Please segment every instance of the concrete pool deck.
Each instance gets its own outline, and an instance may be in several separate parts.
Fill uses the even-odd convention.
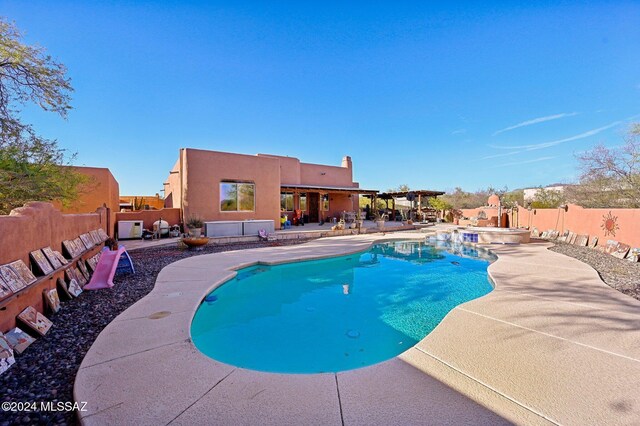
[[[232,269],[257,262],[274,263],[351,253],[365,249],[376,240],[424,238],[424,233],[404,233],[326,238],[299,245],[253,249],[190,257],[167,266],[159,273],[154,290],[120,315],[102,331],[84,359],[76,376],[74,394],[77,401],[88,401],[87,412],[80,413],[83,424],[495,424],[633,424],[640,416],[640,302],[605,286],[594,269],[579,261],[548,250],[549,243],[534,243],[517,246],[487,245],[499,258],[488,269],[496,287],[490,294],[455,307],[436,329],[415,346],[393,359],[373,366],[334,374],[294,375],[263,373],[222,364],[201,354],[190,341],[190,322],[203,297],[212,289],[236,274]]]

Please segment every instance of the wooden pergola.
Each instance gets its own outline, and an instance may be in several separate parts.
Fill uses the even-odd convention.
[[[418,200],[418,207],[421,211],[422,200],[423,196],[425,198],[436,197],[440,195],[444,195],[446,193],[443,191],[425,190],[410,190],[408,191],[395,191],[378,194],[378,198],[385,200],[388,209],[389,207],[388,203],[390,199],[392,202],[392,220],[396,221],[395,220],[395,202],[397,198],[404,198],[411,197],[410,194],[413,194],[414,200]]]
[[[317,185],[295,184],[281,184],[281,191],[292,193],[298,196],[303,193],[311,194],[314,193],[318,194],[320,198],[324,196],[329,196],[329,194],[341,194],[348,195],[349,197],[361,195],[375,199],[378,190],[366,189],[355,187],[331,186]],[[323,213],[320,209],[321,207],[319,198],[314,208],[310,198],[310,203],[308,207],[309,221],[322,220]]]

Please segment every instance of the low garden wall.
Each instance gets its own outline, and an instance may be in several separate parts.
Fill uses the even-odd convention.
[[[600,245],[606,244],[606,240],[615,240],[626,244],[632,247],[640,247],[640,209],[586,209],[570,203],[567,208],[537,209],[529,210],[523,207],[518,207],[517,215],[513,215],[511,209],[503,209],[509,216],[509,226],[514,227],[527,227],[531,229],[536,228],[541,232],[551,230],[556,230],[561,234],[565,231],[571,231],[577,234],[588,235],[590,238],[597,235]],[[466,217],[475,217],[481,209],[463,209],[462,214]]]
[[[143,228],[151,230],[154,222],[161,219],[168,222],[169,226],[180,224],[180,208],[165,208],[158,210],[145,210],[130,212],[122,212],[116,213],[116,227],[118,221],[143,221]]]
[[[599,240],[599,245],[605,244],[607,240],[615,240],[634,247],[640,247],[640,209],[586,209],[577,205],[569,204],[566,210],[562,208],[550,209],[533,209],[529,211],[521,206],[518,210],[518,218],[519,226],[527,226],[531,229],[536,228],[540,231],[555,230],[562,232],[568,230],[578,234],[589,235],[590,237],[597,236]]]
[[[29,253],[45,247],[50,247],[54,250],[62,252],[62,241],[76,238],[80,235],[99,228],[107,229],[107,208],[99,208],[95,213],[75,214],[63,214],[50,203],[40,202],[31,202],[22,207],[14,210],[8,215],[0,215],[0,266],[21,259],[26,265],[30,265]],[[40,312],[44,312],[43,299],[43,290],[56,288],[56,280],[64,277],[64,270],[60,269],[49,275],[38,279],[38,281],[5,300],[0,302],[0,331],[4,332],[16,325],[15,316],[28,306],[32,306]],[[91,256],[101,249],[101,245],[83,254],[83,258]]]

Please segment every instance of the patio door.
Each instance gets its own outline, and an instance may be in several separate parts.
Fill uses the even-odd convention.
[[[320,194],[315,192],[310,192],[307,199],[308,205],[309,223],[315,223],[319,222],[319,206],[320,206],[319,202]]]

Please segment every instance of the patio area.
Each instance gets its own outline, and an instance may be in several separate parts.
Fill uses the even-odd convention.
[[[190,322],[203,296],[236,273],[231,269],[259,261],[270,263],[332,256],[359,251],[382,239],[425,238],[419,231],[317,239],[301,245],[252,249],[192,257],[171,264],[160,271],[153,291],[119,316],[105,328],[86,355],[75,379],[75,400],[89,402],[87,413],[81,413],[84,424],[209,424],[213,423],[236,424],[503,424],[633,424],[640,416],[640,397],[637,393],[640,375],[640,302],[616,291],[602,283],[596,271],[578,260],[547,250],[549,243],[489,247],[499,258],[487,269],[495,285],[494,292],[454,308],[436,329],[415,346],[391,360],[370,367],[334,374],[294,375],[261,373],[220,363],[201,354],[190,341]]]

